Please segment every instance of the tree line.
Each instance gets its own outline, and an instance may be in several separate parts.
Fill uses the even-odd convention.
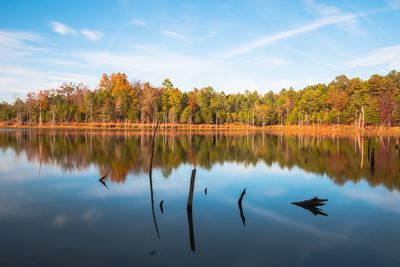
[[[392,71],[384,76],[375,74],[366,80],[355,78],[350,79],[344,75],[338,76],[331,83],[311,85],[296,92],[293,88],[283,89],[278,93],[268,92],[262,95],[256,91],[251,92],[247,90],[243,93],[231,93],[217,92],[210,86],[185,92],[175,87],[169,79],[165,79],[161,86],[154,86],[147,82],[134,81],[130,82],[126,74],[122,73],[103,74],[97,87],[92,89],[82,84],[64,84],[55,89],[47,89],[28,93],[24,99],[16,98],[15,103],[0,102],[0,120],[9,124],[28,125],[112,122],[153,123],[157,120],[163,123],[202,124],[219,124],[240,123],[260,126],[280,124],[284,125],[309,124],[332,124],[383,125],[400,125],[400,72]]]

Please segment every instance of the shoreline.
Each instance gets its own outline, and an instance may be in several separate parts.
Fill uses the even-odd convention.
[[[376,126],[367,126],[363,128],[357,128],[352,125],[283,125],[261,126],[254,126],[243,124],[223,124],[219,125],[211,124],[169,124],[159,124],[159,130],[185,132],[207,132],[211,131],[236,132],[262,132],[275,134],[294,135],[341,136],[351,136],[355,135],[370,136],[400,136],[400,127]],[[16,125],[8,125],[0,123],[0,129],[59,129],[92,130],[147,131],[154,129],[155,124],[151,123],[81,123],[61,124],[53,125],[45,124],[41,126],[37,125],[24,125],[20,126]]]

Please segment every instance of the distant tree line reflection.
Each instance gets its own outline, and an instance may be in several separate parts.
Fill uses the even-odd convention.
[[[371,186],[384,185],[388,190],[400,189],[400,153],[399,142],[398,138],[380,137],[364,138],[357,136],[350,138],[341,138],[298,136],[286,136],[257,133],[222,133],[218,132],[182,134],[170,132],[160,132],[156,137],[154,152],[153,169],[161,169],[164,177],[168,178],[174,170],[182,164],[195,165],[202,168],[210,169],[216,164],[231,162],[252,166],[262,162],[269,166],[275,163],[281,167],[290,169],[297,167],[305,171],[321,175],[326,175],[337,184],[343,184],[347,181],[357,182],[365,179]],[[11,131],[0,131],[0,148],[4,150],[12,148],[18,156],[25,152],[28,161],[55,165],[66,171],[78,170],[82,171],[88,168],[91,164],[97,166],[101,175],[108,174],[110,181],[120,183],[124,182],[129,174],[141,174],[149,171],[152,142],[151,132],[141,132],[81,131],[77,130],[61,131],[9,130]],[[373,167],[369,152],[374,150]]]

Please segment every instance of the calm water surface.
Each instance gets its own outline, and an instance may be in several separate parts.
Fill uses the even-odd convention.
[[[150,133],[87,131],[70,131],[0,130],[0,266],[400,266],[400,170],[399,166],[400,152],[397,138],[370,138],[286,137],[263,134],[193,134],[160,133],[156,137],[151,181],[149,177],[152,138]],[[307,210],[290,203],[315,197],[328,198],[325,206]],[[197,168],[192,213],[188,214],[186,208],[192,168]],[[239,196],[246,187],[241,213],[238,204]]]

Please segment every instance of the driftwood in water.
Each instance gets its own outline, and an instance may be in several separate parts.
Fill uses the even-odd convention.
[[[321,209],[317,207],[322,206],[329,200],[327,199],[320,199],[317,197],[315,197],[311,199],[298,202],[292,202],[292,204],[303,208],[309,211],[315,215],[315,216],[320,215],[325,216],[329,216],[325,213],[324,213],[322,209]]]
[[[323,202],[327,202],[329,200],[327,199],[320,199],[317,197],[315,197],[311,199],[298,202],[292,202],[292,204],[298,205],[302,205],[302,206],[306,205],[317,206],[321,206],[326,204]]]
[[[240,196],[238,201],[238,205],[240,213],[240,216],[243,224],[245,227],[246,221],[245,216],[244,216],[242,204],[243,198],[246,193],[246,187],[242,192]]]
[[[191,174],[190,185],[189,193],[188,197],[187,206],[187,210],[192,210],[193,200],[193,196],[195,181],[196,173],[196,169],[193,169]]]
[[[108,174],[107,174],[103,176],[98,180],[98,181],[104,185],[102,186],[105,186],[109,191],[109,189],[106,183],[105,182],[106,177],[107,179]]]
[[[162,200],[159,205],[160,207],[160,208],[162,215],[164,211],[163,206],[164,201]]]

